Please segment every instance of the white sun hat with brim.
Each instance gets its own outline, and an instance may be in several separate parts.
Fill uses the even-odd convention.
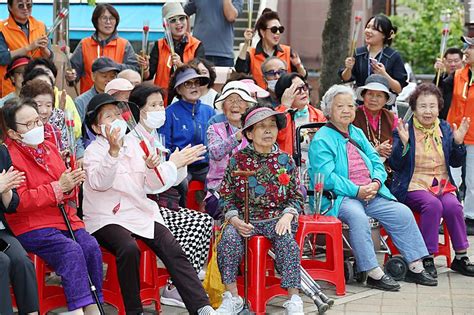
[[[235,94],[239,95],[245,102],[255,104],[258,102],[251,97],[249,88],[247,84],[240,81],[231,81],[224,86],[222,90],[222,94],[219,96],[215,102],[215,106],[218,110],[222,110],[223,103],[230,95]]]

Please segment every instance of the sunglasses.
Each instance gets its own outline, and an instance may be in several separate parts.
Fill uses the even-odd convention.
[[[301,94],[299,93],[307,92],[308,90],[308,86],[305,84],[303,84],[299,86],[295,89],[296,93]]]
[[[18,9],[22,9],[20,10],[27,9],[31,9],[33,5],[33,3],[32,2],[28,2],[26,3],[18,3],[17,5]]]
[[[189,89],[199,87],[201,86],[201,81],[198,79],[193,79],[195,80],[190,80],[183,83],[183,86],[187,89]]]
[[[186,16],[179,16],[177,17],[176,17],[169,19],[169,23],[172,24],[174,24],[178,22],[179,21],[180,23],[184,23],[185,19],[186,21]]]
[[[283,69],[278,69],[280,70],[272,70],[266,71],[265,70],[264,75],[268,77],[273,77],[280,76],[287,73],[287,70]]]
[[[266,29],[268,29],[274,34],[276,34],[278,31],[280,34],[284,33],[285,28],[283,27],[285,26],[276,27],[278,26],[274,26],[272,27]]]

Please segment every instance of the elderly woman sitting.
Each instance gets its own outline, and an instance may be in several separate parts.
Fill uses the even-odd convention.
[[[368,77],[364,86],[357,88],[356,92],[358,99],[364,103],[357,108],[353,125],[361,129],[364,133],[369,141],[379,154],[384,161],[389,158],[392,150],[392,144],[393,132],[397,126],[398,118],[394,113],[383,107],[386,105],[392,105],[395,101],[395,95],[389,91],[389,84],[388,79],[378,74],[373,74]]]
[[[207,194],[205,199],[206,205],[206,212],[216,219],[220,218],[222,214],[218,208],[219,190],[224,174],[226,168],[231,155],[247,146],[248,142],[243,136],[241,130],[241,118],[247,109],[256,102],[250,95],[250,91],[245,83],[238,81],[231,81],[224,86],[222,94],[217,100],[215,104],[216,108],[223,111],[226,121],[213,124],[208,127],[207,133],[207,137],[209,153],[209,171],[207,175]]]
[[[448,123],[438,119],[439,110],[443,107],[443,98],[436,86],[432,84],[420,84],[411,95],[409,101],[410,106],[414,113],[413,119],[407,124],[400,122],[394,136],[394,150],[389,162],[395,171],[392,191],[399,201],[403,202],[421,215],[421,222],[420,229],[430,256],[423,261],[425,269],[436,278],[437,274],[432,255],[438,252],[438,229],[441,218],[445,219],[456,255],[450,268],[468,276],[474,276],[474,266],[470,261],[467,255],[468,242],[465,223],[463,217],[463,207],[456,197],[456,188],[450,172],[449,166],[458,167],[462,165],[466,155],[466,149],[463,143],[464,138],[469,128],[470,118],[463,118],[459,130],[454,123],[452,132]]]
[[[368,217],[376,218],[385,228],[409,265],[405,281],[423,285],[436,286],[438,281],[424,270],[421,259],[428,254],[422,238],[410,209],[396,200],[384,184],[387,175],[376,151],[360,129],[352,125],[355,115],[355,98],[351,88],[340,85],[335,85],[329,89],[323,97],[322,104],[323,111],[329,120],[329,124],[321,128],[314,137],[309,149],[310,171],[311,178],[317,173],[323,174],[325,179],[325,189],[333,192],[337,197],[334,205],[329,214],[337,217],[349,226],[350,241],[356,260],[359,271],[368,271],[367,285],[378,289],[394,291],[400,288],[399,284],[388,275],[384,274],[377,261],[372,240]]]
[[[224,294],[222,305],[217,311],[221,314],[237,314],[243,308],[243,301],[237,292],[236,278],[243,253],[243,237],[250,237],[254,235],[262,235],[266,237],[272,242],[276,257],[276,265],[282,276],[281,286],[288,289],[288,293],[291,299],[283,305],[287,310],[287,314],[303,314],[303,304],[297,292],[300,287],[300,263],[299,248],[293,236],[297,229],[297,223],[298,215],[302,210],[303,197],[299,188],[299,182],[294,162],[289,155],[281,151],[276,144],[277,132],[285,126],[286,120],[283,114],[277,112],[268,107],[258,105],[248,110],[242,118],[243,126],[243,134],[250,143],[247,147],[232,156],[227,167],[220,193],[225,217],[229,223],[224,229],[217,251],[219,268],[227,290]],[[245,223],[242,219],[244,215],[244,198],[245,192],[242,186],[241,178],[233,176],[233,172],[238,170],[256,172],[249,179],[249,224]]]

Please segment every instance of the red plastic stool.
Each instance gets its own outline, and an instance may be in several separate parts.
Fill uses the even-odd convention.
[[[443,219],[444,242],[439,244],[438,252],[433,254],[435,257],[440,256],[445,256],[448,269],[451,265],[452,260],[451,257],[451,243],[449,234],[447,226],[445,221]],[[393,255],[400,255],[400,253],[389,236],[386,241],[389,248]],[[421,215],[417,212],[413,210],[413,214],[418,226],[420,225]],[[381,228],[381,235],[388,235],[385,230]],[[384,261],[385,263],[389,258],[388,254],[385,254]]]
[[[66,306],[67,304],[63,288],[59,286],[55,285],[46,285],[45,276],[52,271],[40,257],[30,253],[30,257],[33,261],[36,273],[37,283],[38,288],[39,310],[39,315],[46,315],[50,311],[60,307]]]
[[[300,257],[302,257],[304,246],[304,242],[307,235],[312,234],[322,234],[326,235],[326,260],[324,261],[313,259],[305,259],[301,258],[301,264],[313,279],[322,280],[332,283],[336,286],[336,295],[345,295],[344,261],[342,233],[342,224],[340,220],[334,217],[321,215],[299,215],[299,226],[295,237],[300,249]]]
[[[188,186],[187,199],[187,203],[186,205],[188,209],[191,209],[199,211],[200,209],[200,204],[197,202],[196,197],[196,192],[200,191],[204,191],[205,187],[203,182],[195,180],[193,180],[189,182]]]
[[[254,236],[249,239],[248,246],[249,253],[248,262],[248,294],[250,309],[257,314],[265,314],[266,308],[266,303],[273,298],[277,296],[286,296],[288,292],[280,287],[280,278],[271,275],[267,275],[266,269],[267,271],[268,252],[272,246],[271,242],[263,236]],[[239,276],[237,280],[239,295],[243,297],[244,295],[244,280],[243,276]]]
[[[158,268],[157,263],[156,255],[142,240],[136,240],[141,253],[140,268],[140,290],[141,302],[144,304],[155,302],[155,310],[159,313],[161,309],[160,298],[160,288],[166,284],[169,276],[165,268]],[[115,307],[118,311],[118,315],[125,315],[125,308],[122,297],[117,272],[116,257],[108,251],[101,247],[103,258],[103,262],[108,265],[107,272],[103,284],[103,294],[105,302]]]

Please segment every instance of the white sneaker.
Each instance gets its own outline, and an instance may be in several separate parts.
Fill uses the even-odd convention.
[[[166,285],[164,289],[163,290],[160,300],[161,304],[183,308],[187,308],[186,307],[176,287],[173,287],[171,290],[169,285]]]
[[[202,281],[205,279],[206,271],[202,269],[201,269],[199,273],[198,274],[198,278]]]
[[[243,308],[243,304],[244,304],[243,300],[240,296],[234,297],[232,295],[229,291],[225,291],[223,295],[223,298],[221,306],[216,310],[217,314],[226,315],[237,315]]]
[[[286,310],[285,309],[285,314],[290,315],[304,315],[304,313],[303,302],[299,296],[295,294],[293,294],[290,300],[289,300],[283,304],[283,306]]]

